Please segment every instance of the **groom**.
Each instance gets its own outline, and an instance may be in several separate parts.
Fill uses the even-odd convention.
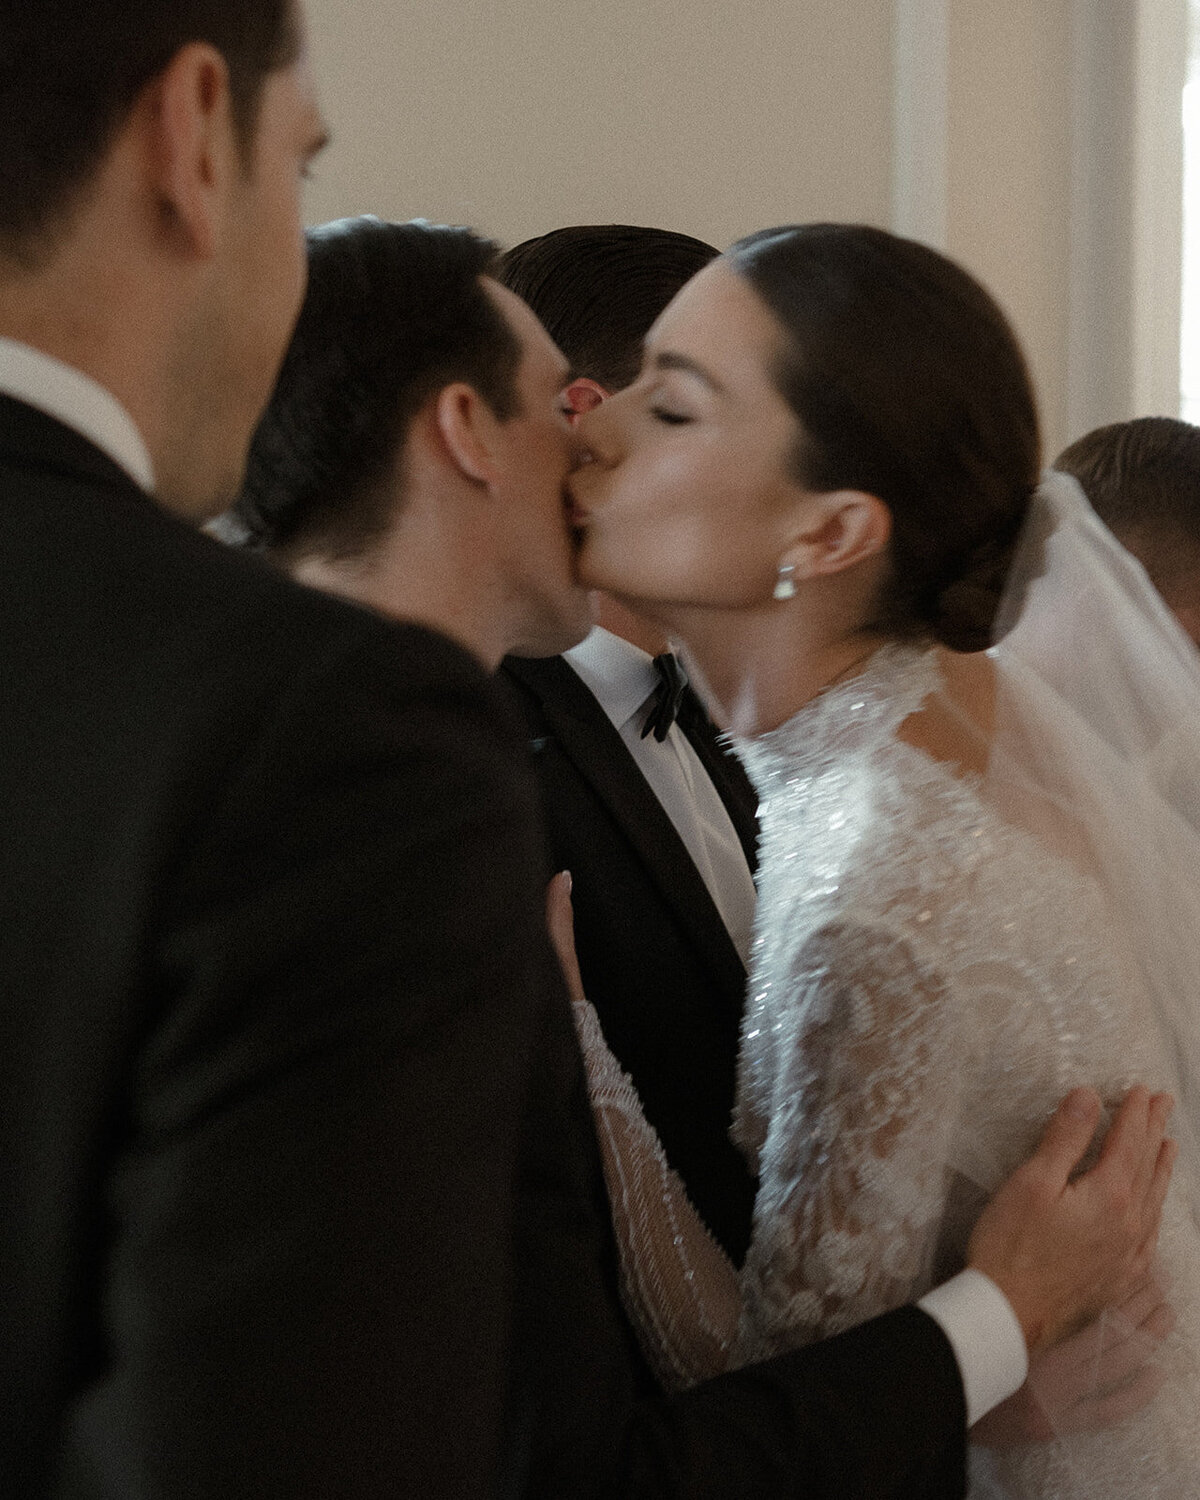
[[[1085,1267],[1103,1241],[1106,1195],[1140,1199],[1152,1180],[1148,1156],[1136,1171],[1136,1194],[1120,1163],[1143,1134],[1155,1140],[1159,1107],[1135,1097],[1096,1174],[1069,1188],[1066,1180],[1096,1117],[1079,1098],[1057,1118],[1044,1152],[1000,1193],[975,1232],[969,1271],[923,1301],[824,1344],[707,1383],[684,1395],[634,1403],[611,1279],[612,1248],[588,1213],[595,1152],[565,1010],[550,994],[520,1173],[518,1321],[514,1349],[515,1390],[508,1423],[510,1489],[543,1495],[956,1495],[962,1492],[965,1425],[1022,1383],[1026,1342],[1037,1349],[1055,1331],[1044,1322],[1047,1297],[1076,1313],[1097,1305]],[[560,400],[567,365],[527,307],[491,278],[492,247],[465,231],[360,218],[311,231],[309,292],[278,385],[254,443],[247,483],[234,511],[243,533],[295,574],[385,614],[419,618],[456,636],[493,668],[506,650],[565,644],[586,627],[580,592],[573,582],[561,489],[573,454]]]

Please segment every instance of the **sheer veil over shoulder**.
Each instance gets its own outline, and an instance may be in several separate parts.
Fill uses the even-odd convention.
[[[1004,672],[990,776],[1011,811],[1050,807],[1108,895],[1123,947],[1137,966],[1152,1014],[1147,1023],[1165,1047],[1180,1108],[1172,1129],[1188,1140],[1193,1169],[1200,1122],[1200,832],[1200,653],[1178,625],[1139,564],[1098,520],[1074,478],[1051,470],[1040,486],[1002,605],[993,655]]]
[[[1112,1430],[1068,1435],[1004,1455],[973,1451],[972,1494],[1099,1500],[1200,1496],[1200,1233],[1196,1146],[1200,1087],[1200,659],[1139,568],[1096,519],[1073,479],[1051,473],[1036,493],[993,649],[994,721],[971,718],[938,649],[899,643],[883,647],[858,676],[830,687],[779,728],[737,745],[761,797],[760,896],[741,1046],[735,1135],[760,1177],[752,1245],[738,1274],[704,1232],[586,1006],[579,1018],[622,1254],[624,1295],[653,1363],[673,1385],[835,1332],[916,1297],[961,1266],[969,1231],[984,1201],[1029,1152],[1061,1095],[1080,1082],[1097,1086],[1110,1106],[1138,1079],[1176,1091],[1182,1149],[1160,1239],[1179,1326],[1160,1354],[1169,1378],[1149,1408]],[[966,770],[926,753],[901,726],[934,704],[979,751]],[[1039,1392],[1052,1426],[1061,1416],[1050,1388]]]

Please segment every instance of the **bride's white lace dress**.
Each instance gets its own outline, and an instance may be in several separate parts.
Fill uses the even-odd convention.
[[[1135,1079],[1154,1083],[1166,1077],[1131,971],[1114,946],[1112,923],[1098,889],[1066,858],[999,813],[980,778],[963,777],[897,737],[896,730],[940,684],[935,652],[893,645],[878,653],[861,676],[827,690],[778,730],[736,745],[761,796],[760,892],[734,1131],[760,1178],[752,1245],[739,1278],[704,1232],[638,1110],[636,1098],[586,1013],[582,1028],[622,1251],[627,1303],[665,1380],[677,1384],[830,1334],[915,1298],[962,1265],[969,1230],[985,1199],[1032,1150],[1050,1113],[1071,1086],[1091,1083],[1114,1103]],[[1200,1495],[1200,1242],[1190,1205],[1173,1188],[1160,1241],[1179,1325],[1163,1356],[1174,1372],[1149,1409],[1114,1430],[1072,1437],[1003,1456],[972,1452],[972,1493],[1096,1500]]]

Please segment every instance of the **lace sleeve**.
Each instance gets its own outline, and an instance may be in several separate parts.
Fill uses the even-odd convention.
[[[762,1147],[754,1235],[741,1281],[745,1309],[737,1353],[738,1363],[837,1332],[893,1307],[927,1289],[948,1189],[948,1149],[957,1121],[962,1073],[959,1032],[941,980],[918,962],[907,943],[884,931],[841,922],[825,926],[807,939],[794,962],[794,988],[773,1045],[777,1062]]]
[[[741,1304],[736,1271],[691,1204],[682,1181],[668,1165],[656,1133],[645,1118],[635,1088],[607,1046],[591,1003],[577,1001],[573,1008],[587,1071],[589,1093],[601,1150],[619,1252],[622,1299],[650,1365],[666,1389],[680,1389],[727,1369],[739,1322]]]

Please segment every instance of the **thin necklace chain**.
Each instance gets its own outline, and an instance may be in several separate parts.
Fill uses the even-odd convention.
[[[880,649],[880,645],[874,645],[853,660],[837,674],[822,685],[818,692],[823,693],[847,678],[859,667],[863,665]]]

